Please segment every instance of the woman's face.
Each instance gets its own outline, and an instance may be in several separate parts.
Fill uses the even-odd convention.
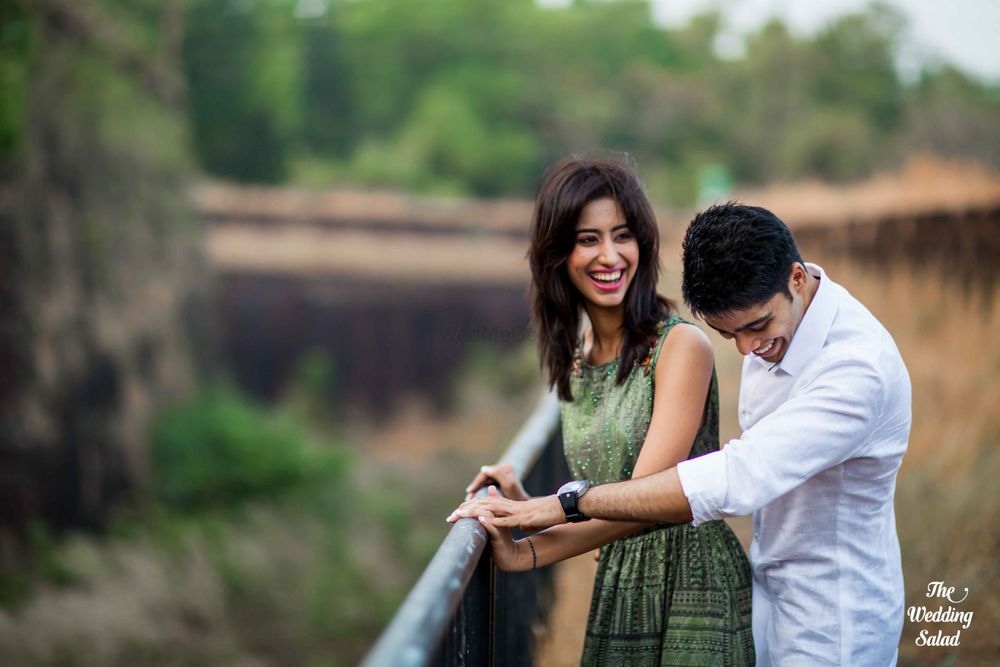
[[[570,279],[589,305],[608,308],[620,307],[637,269],[639,258],[639,247],[616,201],[610,198],[601,198],[589,202],[582,210],[576,226],[574,247],[568,259],[567,268]]]

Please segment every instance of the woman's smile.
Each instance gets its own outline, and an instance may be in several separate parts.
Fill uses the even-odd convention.
[[[612,292],[617,291],[622,285],[627,271],[623,268],[619,268],[611,271],[607,270],[600,270],[591,272],[588,274],[598,289],[607,292]]]

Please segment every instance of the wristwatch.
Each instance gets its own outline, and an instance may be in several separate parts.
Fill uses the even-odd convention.
[[[566,483],[559,488],[557,493],[561,504],[568,522],[574,523],[589,520],[578,508],[578,501],[590,488],[590,482],[586,480],[575,480]]]

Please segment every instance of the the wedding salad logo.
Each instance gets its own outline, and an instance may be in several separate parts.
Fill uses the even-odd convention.
[[[965,586],[962,593],[957,593],[955,587],[947,586],[942,580],[928,583],[926,597],[930,602],[920,605],[911,605],[907,611],[908,620],[913,623],[923,623],[946,627],[923,628],[915,639],[916,646],[960,646],[962,630],[968,630],[973,620],[974,612],[970,610],[964,611],[959,607],[968,599],[969,589]]]

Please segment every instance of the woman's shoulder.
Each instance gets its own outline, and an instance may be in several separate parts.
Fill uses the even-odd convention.
[[[710,340],[704,331],[694,323],[674,314],[662,320],[658,325],[659,338],[657,346],[657,358],[664,354],[671,356],[678,355],[693,355],[698,358],[705,360],[710,364],[714,364],[714,352]]]
[[[676,341],[680,343],[697,344],[703,343],[711,346],[710,340],[703,330],[696,324],[676,314],[672,314],[658,321],[657,328],[658,340],[659,344],[667,344],[672,341]]]

